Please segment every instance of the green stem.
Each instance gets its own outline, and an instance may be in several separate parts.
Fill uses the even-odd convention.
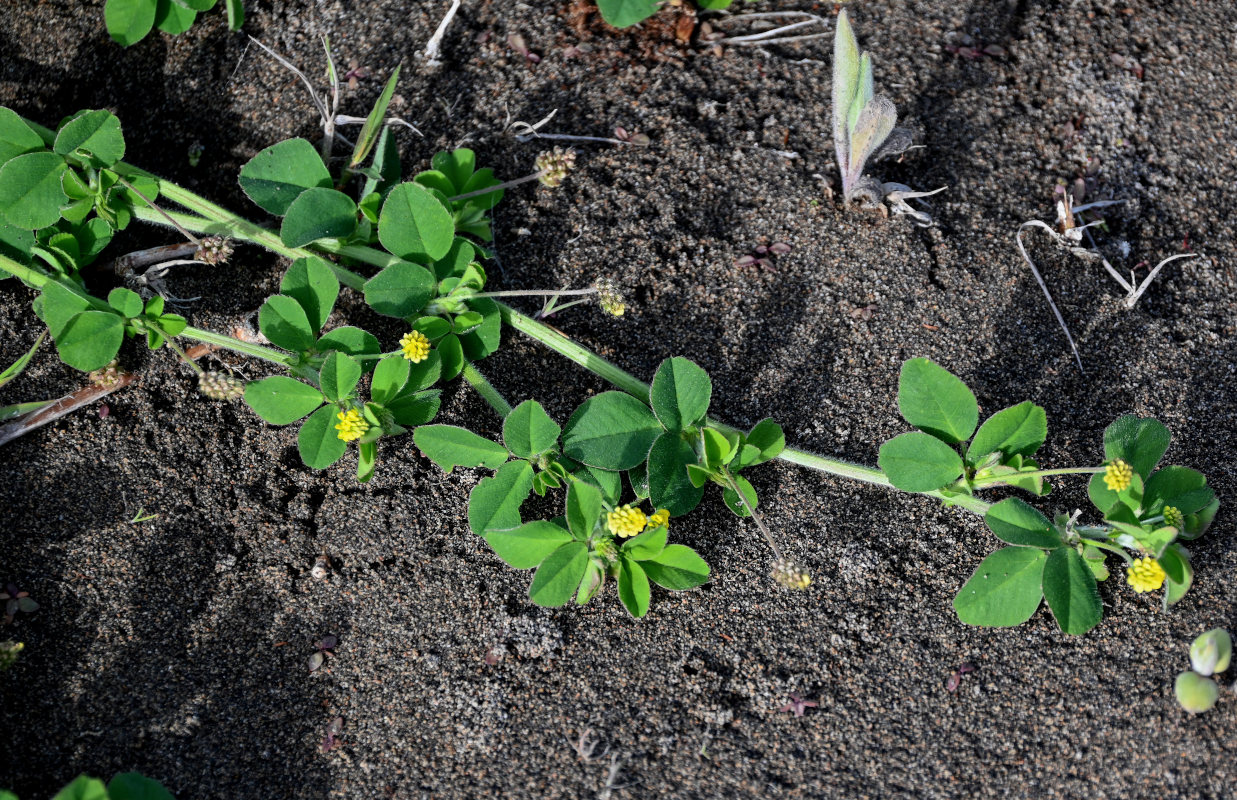
[[[1084,467],[1082,468],[1062,468],[1038,470],[1021,472],[1005,475],[996,475],[973,480],[972,485],[977,489],[985,486],[1002,484],[1011,479],[1021,479],[1027,477],[1047,477],[1059,475],[1082,474],[1093,474],[1105,472],[1105,467]]]
[[[461,375],[504,420],[512,412],[512,407],[475,366],[472,362],[465,362]]]
[[[211,331],[188,326],[178,335],[194,340],[231,350],[252,357],[264,360],[290,368],[295,366],[296,362],[295,356]]]
[[[649,395],[649,385],[586,348],[572,341],[562,334],[501,302],[497,302],[503,321],[513,328],[538,341],[561,355],[593,372],[636,398],[647,402]],[[885,474],[880,470],[818,455],[787,447],[778,458],[784,461],[841,477],[888,488],[894,488]],[[992,505],[966,494],[948,497],[938,491],[922,493],[951,503],[982,516]],[[735,428],[710,419],[709,424],[724,432],[736,432]]]

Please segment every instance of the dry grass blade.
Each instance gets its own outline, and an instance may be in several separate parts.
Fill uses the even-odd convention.
[[[104,397],[121,388],[125,387],[136,379],[136,375],[122,372],[118,374],[117,379],[108,386],[90,385],[64,396],[41,409],[17,420],[0,427],[0,446],[95,401]]]
[[[1041,275],[1035,264],[1029,255],[1022,241],[1023,232],[1029,227],[1039,227],[1051,234],[1056,234],[1050,226],[1040,220],[1034,220],[1023,223],[1016,234],[1016,241],[1019,251],[1031,270],[1046,298],[1052,311],[1065,335],[1069,343],[1079,369],[1082,374],[1086,374],[1082,364],[1078,348]]]

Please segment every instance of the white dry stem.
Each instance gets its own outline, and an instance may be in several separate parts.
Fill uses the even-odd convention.
[[[828,30],[818,33],[787,36],[790,32],[817,25],[823,28],[828,28],[828,22],[822,17],[802,11],[783,11],[746,14],[731,16],[716,20],[716,24],[730,23],[737,21],[752,21],[762,19],[779,19],[802,18],[795,22],[757,33],[731,37],[724,37],[707,42],[708,47],[719,44],[730,46],[760,46],[812,40],[826,37],[830,35]]]
[[[908,186],[897,183],[884,183],[881,188],[884,193],[884,200],[894,215],[908,215],[917,226],[924,227],[930,227],[933,223],[931,216],[924,212],[914,208],[908,204],[907,200],[930,196],[943,191],[949,187],[941,187],[936,190],[925,192],[911,190]]]
[[[616,781],[624,763],[619,757],[617,753],[611,755],[605,783],[598,795],[598,800],[610,800],[614,790],[624,788],[627,784],[617,784]]]
[[[1085,375],[1079,352],[1071,334],[1048,289],[1039,271],[1027,251],[1022,240],[1023,233],[1029,227],[1039,227],[1046,231],[1057,243],[1069,248],[1073,252],[1080,251],[1085,256],[1091,253],[1084,248],[1072,247],[1066,243],[1065,237],[1055,231],[1048,224],[1038,220],[1032,220],[1022,224],[1016,234],[1016,241],[1018,248],[1044,294],[1052,311],[1064,333],[1075,357],[1080,372]]]
[[[438,58],[441,45],[447,29],[453,20],[461,5],[461,0],[452,0],[452,4],[427,44],[424,53],[427,66],[434,68],[442,65]]]

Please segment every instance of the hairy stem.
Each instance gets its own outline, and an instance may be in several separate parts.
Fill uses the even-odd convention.
[[[501,417],[505,419],[512,411],[512,407],[475,366],[472,362],[465,362],[461,375],[495,411]]]

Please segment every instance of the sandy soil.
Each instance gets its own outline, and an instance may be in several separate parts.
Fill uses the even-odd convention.
[[[767,579],[770,554],[754,528],[733,518],[714,496],[671,530],[713,565],[713,581],[690,594],[656,593],[649,618],[631,621],[612,591],[583,609],[541,610],[527,601],[528,574],[507,569],[467,527],[464,502],[482,471],[442,473],[407,441],[384,446],[376,480],[358,487],[351,456],[322,474],[300,465],[293,429],[265,426],[243,406],[207,402],[172,356],[126,347],[123,364],[141,374],[140,385],[6,446],[0,454],[0,579],[17,583],[43,605],[0,633],[27,643],[21,663],[0,678],[0,708],[9,739],[0,751],[0,783],[27,798],[47,797],[76,774],[140,769],[185,798],[459,797],[1220,798],[1232,796],[1236,701],[1227,687],[1215,711],[1192,719],[1177,707],[1170,688],[1195,634],[1234,623],[1237,558],[1228,511],[1193,549],[1196,588],[1168,615],[1114,578],[1101,587],[1107,619],[1082,639],[1061,635],[1046,608],[1019,629],[972,629],[958,622],[949,601],[996,542],[977,518],[919,497],[888,493],[778,464],[752,472],[768,522],[817,579],[810,592],[786,593]],[[905,429],[892,404],[901,360],[927,355],[968,380],[987,413],[1029,398],[1049,410],[1048,466],[1098,461],[1103,427],[1124,412],[1159,416],[1176,435],[1168,459],[1204,470],[1225,503],[1234,496],[1234,163],[1237,5],[1225,2],[862,2],[851,13],[877,79],[924,146],[881,174],[920,189],[950,187],[933,201],[936,228],[839,208],[817,176],[834,182],[828,101],[830,41],[716,53],[674,41],[672,22],[645,33],[612,33],[571,4],[466,0],[434,72],[417,59],[447,3],[251,2],[246,30],[320,77],[324,33],[342,63],[369,70],[342,110],[363,116],[395,64],[406,65],[396,108],[426,135],[400,134],[406,175],[423,168],[433,151],[466,143],[503,176],[525,175],[540,146],[503,135],[504,122],[557,115],[543,131],[606,136],[618,125],[650,135],[649,149],[581,146],[578,170],[558,192],[522,186],[496,210],[496,287],[539,289],[612,278],[628,287],[632,308],[621,320],[573,310],[555,319],[564,331],[645,379],[668,355],[689,355],[713,374],[717,416],[742,426],[773,415],[798,447],[872,464],[881,441]],[[306,92],[214,13],[182,38],[155,36],[125,51],[107,40],[99,1],[0,2],[0,103],[48,125],[83,107],[110,107],[123,119],[130,160],[262,221],[234,182],[239,165],[276,140],[318,133]],[[1078,340],[1087,374],[1081,375],[1012,238],[1022,220],[1053,218],[1052,187],[1081,173],[1093,156],[1102,160],[1090,197],[1123,199],[1101,241],[1121,269],[1190,249],[1207,257],[1170,265],[1133,311],[1101,268],[1072,260],[1032,233],[1032,250]],[[284,264],[250,247],[225,268],[187,268],[174,282],[195,325],[224,330],[276,288]],[[483,369],[510,399],[538,398],[559,421],[603,383],[515,333]],[[24,287],[0,283],[0,364],[12,363],[39,335]],[[61,395],[82,383],[47,347],[24,377],[0,391],[0,404]],[[466,386],[448,387],[441,420],[496,434],[500,422]],[[780,240],[794,247],[767,269],[734,266],[755,245]],[[1047,512],[1088,507],[1078,480],[1040,503]],[[307,672],[313,642],[330,633],[341,640],[326,670]],[[163,230],[137,229],[115,242],[115,252],[170,241]],[[970,60],[950,51],[963,33],[1006,54]],[[340,314],[390,339],[396,331],[345,299]],[[340,748],[321,754],[323,731],[336,715],[346,719]],[[819,704],[800,717],[778,711],[792,692]],[[832,15],[830,4],[765,2],[744,9],[804,8]],[[542,60],[532,64],[506,44],[517,33]],[[976,665],[952,694],[945,683],[963,661]],[[582,735],[601,742],[590,760],[575,752]],[[321,554],[331,561],[325,580],[310,575]]]

